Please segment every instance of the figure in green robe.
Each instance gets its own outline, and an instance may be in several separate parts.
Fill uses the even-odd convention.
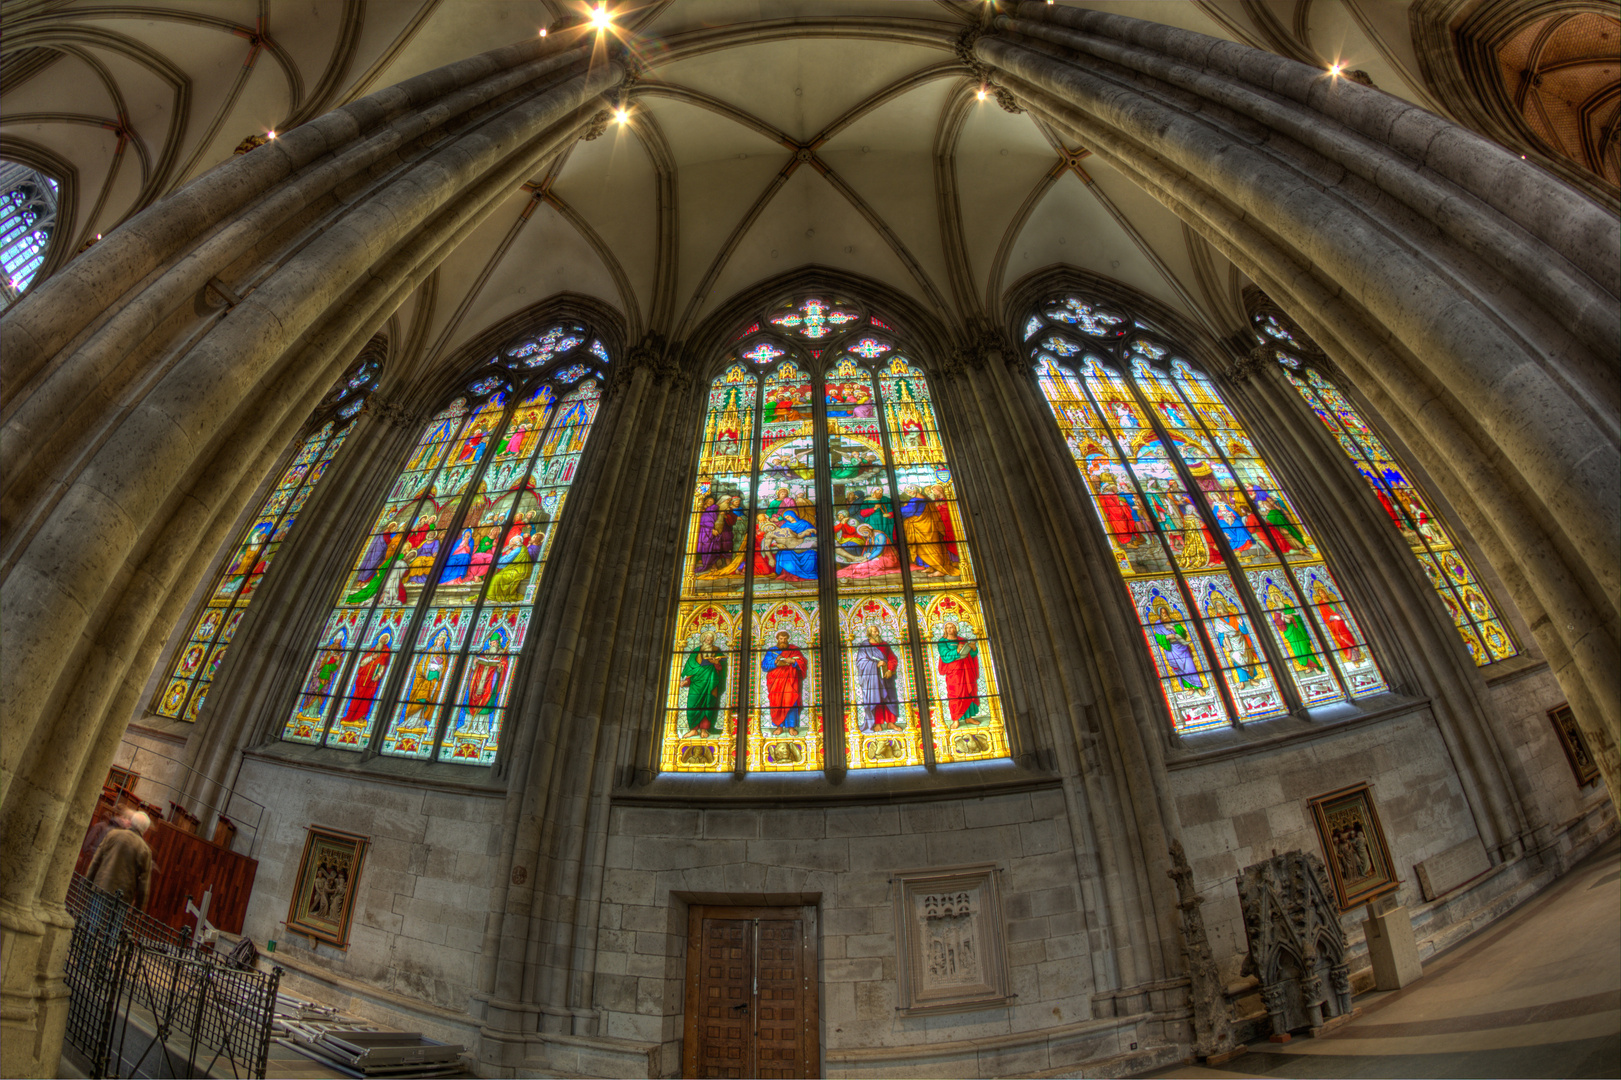
[[[1308,631],[1300,614],[1293,606],[1287,606],[1271,613],[1271,619],[1288,646],[1293,661],[1299,671],[1322,672],[1323,668],[1320,661],[1313,652]]]
[[[726,689],[727,675],[727,656],[716,647],[714,631],[706,631],[701,636],[698,646],[689,653],[681,671],[682,677],[681,685],[688,688],[687,701],[687,733],[706,737],[719,734],[719,713]]]

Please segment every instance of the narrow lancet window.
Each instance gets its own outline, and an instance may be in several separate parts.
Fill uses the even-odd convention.
[[[1292,710],[1368,696],[1388,689],[1355,618],[1312,535],[1243,427],[1209,378],[1183,360],[1143,322],[1071,296],[1044,303],[1026,323],[1023,336],[1043,391],[1089,493],[1157,671],[1175,730],[1181,733],[1276,717]]]
[[[709,388],[672,649],[660,767],[668,772],[816,771],[836,752],[852,768],[888,768],[1006,757],[1009,751],[985,613],[976,583],[964,521],[925,375],[886,322],[853,301],[806,296],[749,321],[735,340],[731,360]]]
[[[1271,347],[1287,378],[1359,471],[1421,565],[1477,666],[1483,666],[1518,655],[1518,648],[1469,561],[1413,479],[1409,470],[1394,454],[1342,392],[1305,359],[1316,347],[1307,345],[1273,313],[1260,312],[1252,320],[1261,343]]]
[[[518,658],[529,635],[533,607],[558,522],[598,408],[606,349],[582,328],[564,325],[504,350],[425,426],[368,531],[326,624],[283,738],[355,751],[373,747],[384,755],[488,766],[495,762],[508,711]]]
[[[376,357],[362,356],[337,383],[307,425],[311,430],[232,550],[232,555],[213,580],[188,636],[153,707],[158,715],[194,722],[246,610],[315,487],[354,426],[354,418],[376,385],[381,365]]]

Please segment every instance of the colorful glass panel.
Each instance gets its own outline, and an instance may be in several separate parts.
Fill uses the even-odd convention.
[[[1333,384],[1295,359],[1294,369],[1284,374],[1363,476],[1389,519],[1419,559],[1477,667],[1517,656],[1518,650],[1469,563],[1446,527],[1433,513],[1410,473],[1351,403]],[[1259,328],[1280,341],[1293,341],[1274,319]]]
[[[933,756],[944,764],[1010,755],[984,615],[953,482],[924,375],[890,344],[854,334],[808,352],[813,359],[827,351],[832,367],[819,376],[784,358],[758,377],[736,362],[711,384],[684,561],[660,759],[663,770],[690,772],[803,771],[823,768],[829,715],[841,730],[849,768],[919,766]],[[842,311],[808,300],[773,321],[806,336],[830,337]],[[754,343],[744,358],[793,356],[789,341]]]
[[[600,384],[589,366],[600,358],[581,330],[559,327],[504,354],[519,373],[543,353],[559,365],[516,402],[500,376],[480,378],[468,388],[473,397],[496,391],[480,403],[460,398],[428,422],[381,508],[325,629],[283,738],[361,751],[375,743],[384,755],[489,766],[494,763],[510,703],[514,677],[555,530],[600,402]],[[560,401],[556,386],[577,383]]]
[[[227,652],[226,645],[294,525],[303,506],[323,476],[328,465],[354,427],[348,420],[365,404],[366,394],[375,384],[379,368],[375,361],[366,360],[344,375],[329,396],[328,403],[342,402],[336,417],[308,436],[278,479],[208,591],[168,679],[153,705],[158,715],[194,722]]]
[[[1282,715],[1291,707],[1274,669],[1274,656],[1282,661],[1298,701],[1309,707],[1388,690],[1364,637],[1310,532],[1245,431],[1208,378],[1172,356],[1168,347],[1140,336],[1103,348],[1118,360],[1087,354],[1088,345],[1065,336],[1072,328],[1096,337],[1122,336],[1137,324],[1068,297],[1044,306],[1026,327],[1042,389],[1084,481],[1141,625],[1176,730],[1183,732]]]

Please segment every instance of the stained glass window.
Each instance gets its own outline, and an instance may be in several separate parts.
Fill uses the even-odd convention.
[[[1356,467],[1421,565],[1477,666],[1483,666],[1518,655],[1518,648],[1469,561],[1445,525],[1439,520],[1408,470],[1339,389],[1306,362],[1307,350],[1274,314],[1262,312],[1253,321],[1262,343],[1271,345],[1290,382]]]
[[[1039,307],[1025,333],[1038,380],[1090,495],[1156,669],[1175,730],[1185,733],[1280,716],[1300,706],[1322,705],[1387,691],[1370,649],[1315,540],[1245,430],[1209,379],[1176,355],[1175,347],[1126,313],[1062,296]]]
[[[43,263],[56,225],[58,181],[17,163],[0,161],[0,236],[0,266],[11,297],[27,289]]]
[[[152,707],[158,715],[194,722],[244,615],[263,578],[331,460],[353,428],[353,418],[376,385],[381,365],[375,357],[363,357],[341,378],[313,414],[307,427],[313,427],[232,549],[230,557],[211,582],[203,604],[191,623],[189,635]]]
[[[880,768],[990,759],[1009,756],[998,681],[964,521],[925,375],[887,322],[843,298],[815,297],[793,300],[747,325],[722,373],[711,383],[699,453],[672,649],[660,767],[667,771],[725,773],[821,770],[834,746],[851,768]]]
[[[583,329],[560,325],[497,354],[502,372],[477,378],[426,424],[371,525],[325,625],[283,736],[286,740],[359,751],[373,747],[384,755],[488,766],[495,762],[508,711],[517,660],[529,635],[533,606],[558,522],[599,405],[602,361]]]

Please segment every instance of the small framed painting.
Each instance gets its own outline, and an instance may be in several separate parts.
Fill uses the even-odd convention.
[[[1579,787],[1584,787],[1596,781],[1599,776],[1599,769],[1587,746],[1584,736],[1567,702],[1548,710],[1548,714],[1557,734],[1559,741]]]
[[[1387,843],[1367,783],[1362,783],[1310,799],[1308,805],[1315,822],[1341,910],[1347,910],[1398,888],[1400,882],[1395,873]]]
[[[295,884],[286,924],[288,928],[341,948],[347,947],[355,897],[369,838],[316,826],[308,826],[306,843]]]

